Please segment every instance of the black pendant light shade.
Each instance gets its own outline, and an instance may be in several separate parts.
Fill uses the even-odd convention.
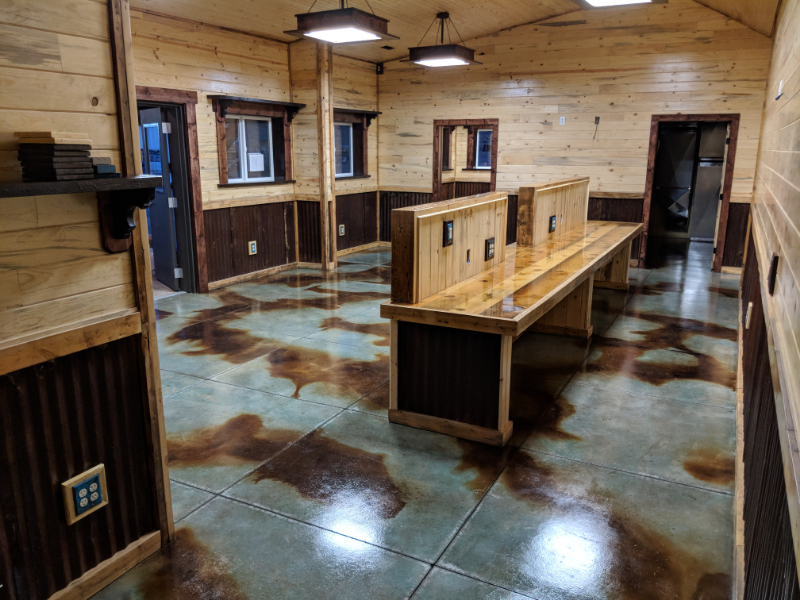
[[[343,0],[340,9],[297,14],[297,30],[287,31],[285,33],[299,38],[308,37],[331,43],[354,43],[398,38],[388,33],[388,20],[355,8],[345,8]]]

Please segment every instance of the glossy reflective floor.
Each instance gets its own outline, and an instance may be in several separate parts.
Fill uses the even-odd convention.
[[[387,422],[389,325],[379,317],[378,305],[389,296],[390,253],[368,252],[345,257],[334,274],[298,269],[203,295],[182,294],[158,301],[159,345],[177,540],[95,596],[104,599],[404,599],[715,599],[729,598],[733,558],[734,416],[738,276],[711,274],[711,244],[661,250],[658,269],[630,271],[637,292],[595,291],[593,315],[595,334],[590,342],[528,333],[513,348],[512,405],[515,431],[509,446],[501,450]]]

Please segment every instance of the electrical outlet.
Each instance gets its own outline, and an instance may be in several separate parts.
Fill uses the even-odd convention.
[[[338,232],[339,231],[338,235],[340,236],[344,236],[345,234],[345,225],[340,223]]]
[[[551,215],[549,221],[549,232],[551,233],[555,231],[556,227],[556,215]]]
[[[104,465],[100,464],[62,483],[62,494],[65,506],[65,514],[69,526],[108,504],[108,499],[106,479]]]
[[[248,255],[252,256],[257,254],[257,242],[255,241],[249,241],[248,244]]]
[[[485,261],[491,260],[494,256],[495,252],[495,238],[493,237],[485,240]]]
[[[453,224],[453,220],[443,221],[443,241],[442,246],[445,247],[453,245],[453,237],[454,233]]]
[[[566,119],[566,117],[565,116],[561,116],[559,120],[560,125],[565,125]]]

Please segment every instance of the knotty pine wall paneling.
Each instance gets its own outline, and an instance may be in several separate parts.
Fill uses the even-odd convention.
[[[795,559],[800,555],[800,464],[796,426],[800,421],[800,284],[800,148],[797,143],[800,138],[800,65],[800,0],[785,0],[781,6],[775,27],[774,51],[769,72],[753,202],[751,209],[752,234],[760,268],[761,293],[768,330],[768,344],[775,392],[778,399],[776,403],[789,510],[794,538]],[[779,256],[773,296],[768,293],[767,278],[773,255]],[[783,94],[778,98],[779,85],[783,80]]]
[[[435,119],[499,118],[497,189],[512,192],[523,186],[587,175],[592,178],[592,190],[639,193],[644,191],[651,115],[674,113],[740,113],[741,125],[734,177],[733,195],[749,196],[752,192],[763,101],[772,40],[691,0],[672,0],[668,3],[578,11],[547,21],[517,27],[468,42],[484,64],[456,69],[426,69],[410,63],[389,62],[379,79],[382,116],[379,135],[381,186],[431,186],[432,124]],[[601,119],[595,138],[595,116]],[[566,125],[559,125],[559,116],[566,117]]]
[[[333,59],[333,104],[336,109],[346,109],[378,111],[378,76],[374,64],[334,54]],[[359,192],[376,191],[379,185],[378,160],[378,134],[380,115],[373,119],[367,131],[367,148],[368,156],[366,172],[370,177],[357,179],[339,178],[334,182],[338,201],[339,194]]]
[[[292,100],[288,45],[255,35],[249,35],[199,23],[134,9],[131,14],[135,85],[195,91],[198,95],[197,123],[202,194],[204,209],[263,203],[272,200],[283,201],[295,191],[293,184],[232,187],[219,188],[216,123],[209,95],[219,94],[288,102]],[[304,167],[295,163],[295,171]]]

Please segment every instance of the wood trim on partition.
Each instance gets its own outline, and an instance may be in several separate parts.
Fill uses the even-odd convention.
[[[188,159],[190,202],[192,209],[193,237],[192,241],[195,257],[198,292],[205,293],[209,291],[207,259],[199,158],[199,146],[196,115],[197,93],[192,91],[144,86],[136,86],[136,100],[183,105],[186,124],[186,144]]]
[[[493,132],[492,141],[492,163],[490,185],[490,192],[495,191],[498,163],[497,157],[498,151],[498,141],[499,119],[445,119],[441,120],[434,120],[433,127],[433,174],[432,189],[434,202],[441,200],[442,191],[440,157],[440,127],[451,127],[464,126],[470,129],[468,137],[468,161],[470,154],[469,146],[473,141],[472,129],[477,127],[484,128],[491,128]]]
[[[50,596],[49,600],[86,600],[104,588],[123,574],[159,550],[161,543],[160,533],[156,531],[146,535],[135,541],[109,558],[88,571],[72,582],[65,588]]]
[[[137,312],[120,315],[112,315],[90,320],[81,326],[70,325],[71,330],[52,332],[51,334],[24,341],[15,345],[0,348],[0,375],[2,375],[97,346],[115,341],[141,332],[141,315]]]
[[[643,204],[643,218],[644,228],[640,242],[639,267],[644,267],[647,246],[656,156],[658,144],[659,124],[663,122],[728,122],[730,126],[730,140],[727,151],[725,169],[725,177],[723,187],[723,197],[719,217],[716,250],[714,257],[713,268],[714,272],[720,272],[722,267],[729,207],[731,199],[731,193],[740,119],[740,114],[675,114],[671,115],[652,115],[646,181]]]
[[[123,176],[131,176],[136,172],[137,164],[141,163],[141,155],[137,137],[131,135],[132,131],[138,128],[138,117],[135,99],[135,89],[133,69],[132,40],[130,25],[130,9],[129,0],[108,0],[111,42],[117,110],[117,116],[121,162],[120,168]]]

